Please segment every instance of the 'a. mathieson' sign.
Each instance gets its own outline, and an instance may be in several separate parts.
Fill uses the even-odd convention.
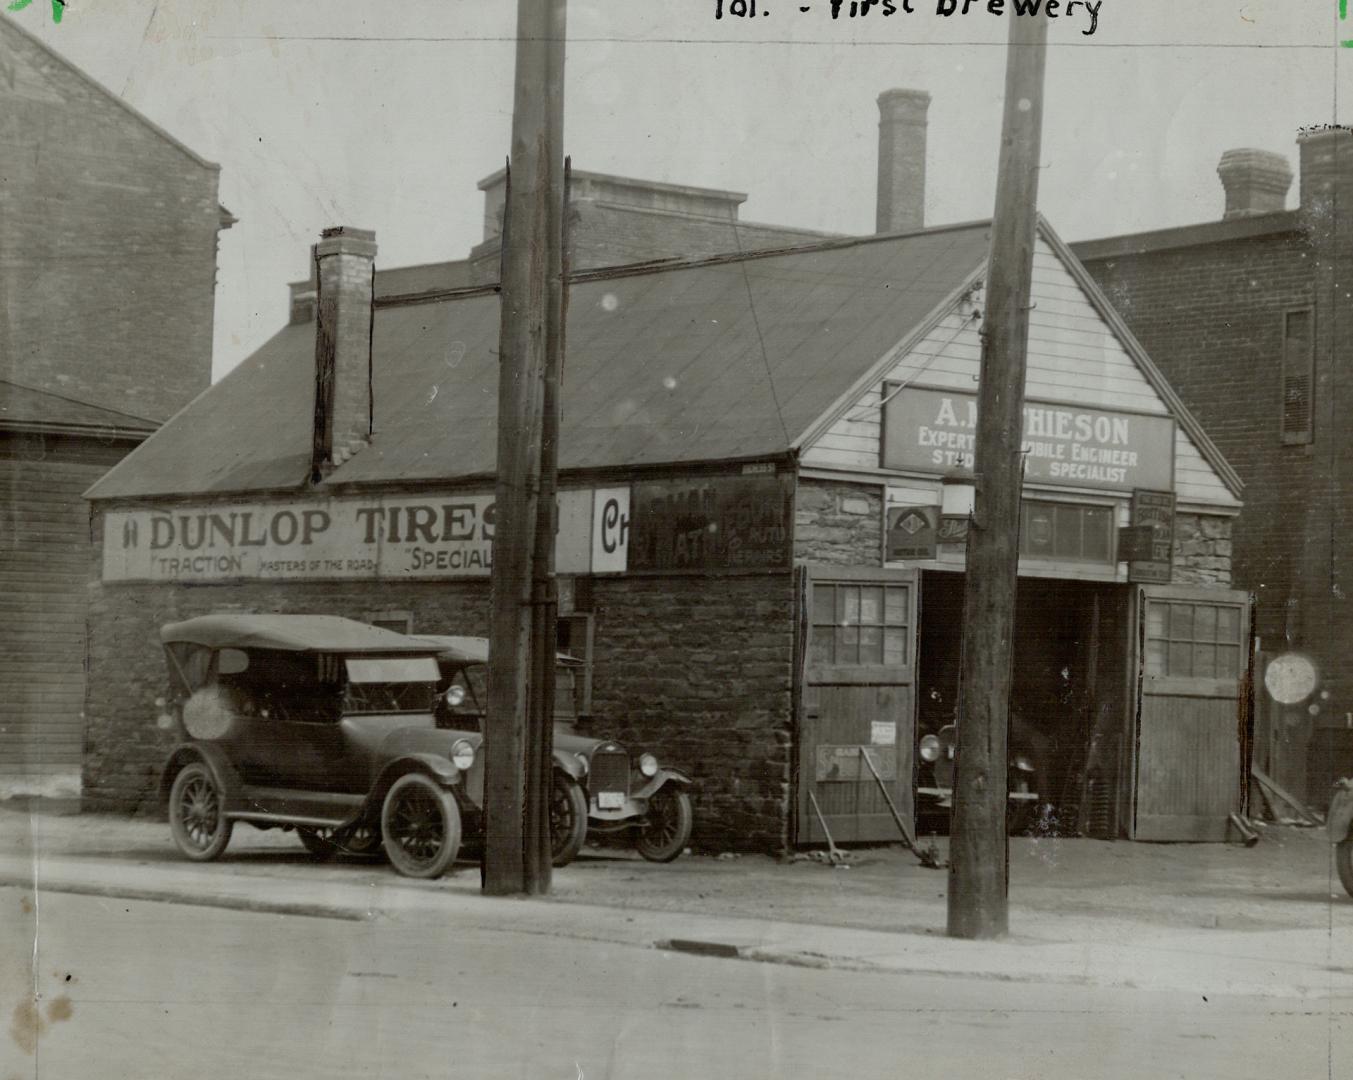
[[[1069,486],[1129,490],[1136,488],[1173,489],[1174,420],[1168,416],[1137,414],[1031,401],[1024,406],[1023,444],[1026,454],[1026,480]],[[885,404],[883,466],[899,470],[936,472],[972,467],[977,417],[977,396],[950,391],[907,388]]]
[[[104,518],[103,581],[203,581],[245,579],[408,579],[488,576],[495,520],[493,495],[438,495],[337,497],[299,501],[255,502],[108,511]],[[625,487],[560,492],[556,569],[565,574],[620,572],[627,570],[630,491]]]

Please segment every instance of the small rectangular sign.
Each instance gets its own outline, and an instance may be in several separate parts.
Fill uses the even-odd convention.
[[[885,547],[885,562],[907,560],[928,560],[936,558],[940,517],[940,508],[936,506],[890,506],[886,508]]]
[[[875,746],[894,746],[896,742],[896,724],[892,721],[876,721],[871,721],[871,744]]]
[[[1128,578],[1130,582],[1168,584],[1172,580],[1175,498],[1174,492],[1137,489],[1132,494],[1131,525],[1152,530],[1150,551],[1139,557],[1119,556],[1129,561]]]
[[[952,515],[942,514],[937,540],[942,544],[966,544],[969,528],[970,517],[965,514],[961,515],[957,514]]]
[[[815,749],[815,782],[875,782],[869,767],[863,760],[863,754],[868,753],[874,768],[884,782],[897,779],[896,746],[828,745],[818,745]]]
[[[627,568],[628,549],[630,528],[630,489],[625,487],[600,488],[594,492],[591,537],[592,573],[623,573]]]

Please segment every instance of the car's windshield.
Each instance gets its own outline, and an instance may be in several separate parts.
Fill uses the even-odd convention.
[[[428,712],[432,711],[436,686],[431,683],[349,683],[346,689],[343,709],[346,714],[360,714],[406,712]]]

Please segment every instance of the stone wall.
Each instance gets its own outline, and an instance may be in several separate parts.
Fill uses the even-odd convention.
[[[1173,582],[1177,583],[1225,587],[1232,586],[1233,519],[1219,516],[1178,513],[1175,518]]]
[[[795,559],[807,562],[854,566],[882,566],[883,493],[881,487],[841,482],[800,479],[795,506]]]
[[[768,575],[595,578],[591,588],[594,619],[593,716],[586,733],[620,738],[637,748],[642,745],[695,778],[695,843],[703,849],[779,851],[785,844],[788,830],[793,633],[791,577],[786,573]],[[433,582],[257,582],[206,586],[102,585],[97,578],[103,525],[95,515],[93,583],[90,587],[89,681],[84,768],[84,804],[87,808],[154,813],[158,772],[172,740],[155,725],[169,684],[157,629],[166,622],[218,611],[331,613],[368,621],[394,610],[410,612],[413,632],[485,635],[489,625],[488,580]]]

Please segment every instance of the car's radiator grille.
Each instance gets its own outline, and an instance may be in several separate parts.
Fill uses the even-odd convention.
[[[590,768],[590,788],[594,795],[600,792],[620,792],[628,795],[630,769],[628,755],[623,751],[614,751],[598,750],[592,756]]]

